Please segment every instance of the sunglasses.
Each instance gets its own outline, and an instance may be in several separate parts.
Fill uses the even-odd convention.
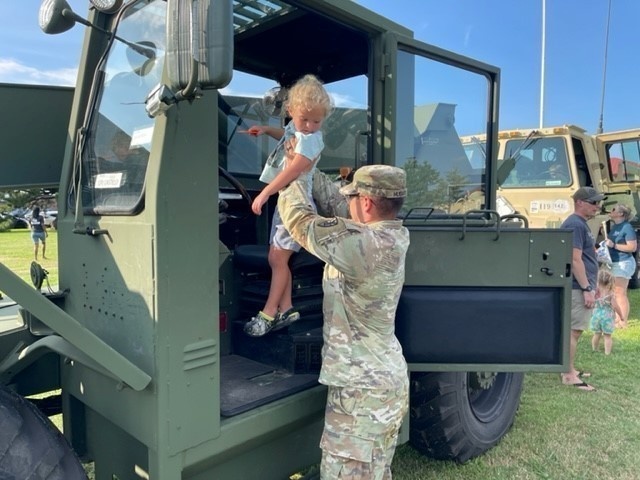
[[[598,201],[584,200],[582,200],[582,201],[591,205],[598,205],[602,202]]]

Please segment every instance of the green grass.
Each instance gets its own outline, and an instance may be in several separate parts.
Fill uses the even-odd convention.
[[[7,266],[11,270],[31,285],[30,270],[31,263],[34,259],[34,246],[29,229],[14,229],[8,231],[0,232],[0,262]],[[38,258],[38,263],[47,271],[50,285],[55,288],[58,283],[58,252],[57,231],[48,228],[48,236],[46,240],[46,247],[47,259],[42,259],[42,247],[40,246]],[[46,287],[46,281],[43,286]]]
[[[576,479],[623,480],[640,479],[640,383],[635,372],[640,369],[640,290],[631,290],[629,295],[631,303],[630,327],[615,332],[613,354],[607,357],[591,351],[589,332],[585,332],[579,343],[576,363],[579,368],[594,374],[588,381],[597,388],[597,392],[585,392],[561,385],[559,374],[527,374],[519,411],[512,429],[498,445],[486,454],[463,465],[426,459],[406,444],[398,448],[393,466],[395,480],[541,480],[572,480]],[[28,230],[14,230],[9,232],[0,232],[0,261],[30,283],[29,267],[33,257],[33,247]],[[47,248],[50,258],[41,262],[49,272],[51,286],[57,285],[57,233],[50,230]]]
[[[598,389],[594,392],[585,392],[571,387],[561,386],[559,374],[527,374],[520,407],[513,427],[499,445],[484,455],[461,465],[450,462],[438,462],[423,457],[408,445],[399,447],[394,462],[394,480],[447,480],[451,479],[480,480],[513,480],[640,479],[640,385],[636,373],[640,365],[640,322],[638,318],[640,303],[640,290],[629,290],[631,306],[630,327],[614,332],[613,354],[609,357],[591,350],[590,340],[592,335],[587,331],[581,338],[576,359],[577,368],[594,374],[588,381]]]

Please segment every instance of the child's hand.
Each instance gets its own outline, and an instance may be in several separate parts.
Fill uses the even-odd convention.
[[[249,135],[256,136],[262,135],[266,133],[266,126],[255,125],[253,126],[252,126],[245,132],[249,134]]]
[[[259,215],[262,213],[262,207],[266,201],[268,197],[266,198],[261,194],[259,194],[254,200],[252,204],[252,210],[254,214]]]

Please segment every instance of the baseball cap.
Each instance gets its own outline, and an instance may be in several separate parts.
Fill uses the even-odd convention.
[[[368,165],[360,168],[354,173],[353,181],[340,189],[340,193],[346,196],[351,196],[359,194],[363,194],[372,196],[390,198],[401,198],[406,197],[407,193],[406,184],[406,173],[403,169],[396,167],[384,165]]]
[[[597,202],[603,200],[605,196],[594,188],[585,186],[586,187],[581,187],[573,194],[572,198],[575,200],[579,200],[593,202]]]

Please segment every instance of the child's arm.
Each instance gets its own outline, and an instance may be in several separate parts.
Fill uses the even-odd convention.
[[[611,304],[614,310],[618,315],[621,320],[624,320],[623,314],[621,309],[616,299],[615,295],[611,295]]]
[[[310,160],[306,157],[300,154],[295,154],[293,158],[287,166],[287,167],[280,172],[271,183],[268,184],[254,200],[252,204],[252,211],[257,215],[261,214],[262,207],[269,197],[288,185],[309,168]]]
[[[265,134],[277,140],[280,140],[284,134],[284,129],[276,127],[265,125],[256,125],[249,128],[246,132],[247,133],[253,136],[257,136]]]

